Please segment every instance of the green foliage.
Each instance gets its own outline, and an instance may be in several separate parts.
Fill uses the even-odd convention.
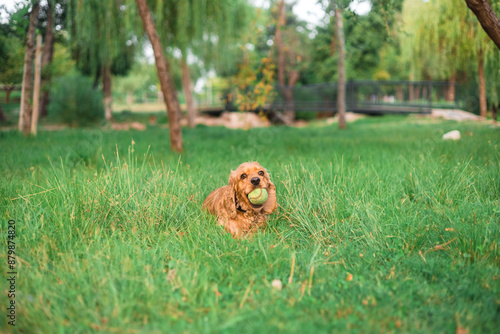
[[[116,96],[124,97],[128,94],[132,94],[134,96],[141,96],[145,92],[150,92],[151,86],[159,87],[159,83],[158,76],[155,65],[144,62],[136,62],[133,66],[129,74],[125,77],[119,77],[114,80],[113,91]]]
[[[177,1],[153,0],[150,6],[155,16],[155,23],[163,45],[170,47],[170,52],[173,56],[176,51],[180,51],[180,56],[186,59],[190,53],[204,64],[204,68],[207,73],[214,66],[221,68],[227,68],[235,65],[234,53],[237,49],[234,44],[239,43],[239,39],[248,27],[249,7],[247,1],[237,0],[197,1]]]
[[[307,83],[332,82],[337,80],[337,74],[338,54],[336,49],[332,50],[332,38],[334,38],[334,31],[332,25],[329,24],[325,26],[320,26],[316,28],[318,33],[312,42],[312,46],[313,52],[311,52],[311,67],[308,72],[307,79],[308,77]],[[349,59],[345,60],[349,62]]]
[[[454,0],[440,0],[427,2],[419,1],[404,1],[402,17],[403,21],[402,34],[402,59],[405,65],[410,67],[415,79],[447,80],[452,73],[466,70],[470,63],[477,63],[479,48],[488,53],[498,51],[482,29],[474,14],[468,9],[465,2]]]
[[[236,88],[236,104],[243,110],[254,110],[270,103],[277,93],[275,90],[277,71],[276,65],[277,49],[274,43],[278,13],[277,8],[273,3],[271,10],[266,11],[255,9],[252,17],[250,29],[241,39],[240,53],[238,67],[238,72],[231,77],[230,81]],[[306,22],[299,19],[292,10],[293,5],[285,5],[285,23],[281,28],[286,64],[286,72],[296,71],[299,75],[299,81],[307,82],[311,69],[309,46],[311,42],[310,36],[311,32]]]
[[[54,51],[52,63],[48,67],[47,71],[50,71],[51,75],[54,77],[64,76],[66,74],[76,70],[75,62],[71,57],[70,51],[64,44],[56,42],[54,46]]]
[[[303,120],[310,121],[316,118],[318,114],[318,113],[314,111],[300,111],[295,113],[295,119],[298,120]]]
[[[385,43],[379,51],[378,54],[380,60],[379,61],[374,74],[373,75],[373,80],[409,80],[409,71],[408,67],[404,66],[401,55],[400,40],[396,39],[389,43]],[[387,76],[384,74],[387,73]]]
[[[393,38],[393,29],[396,29],[398,9],[400,5],[398,1],[390,1],[372,2],[372,8],[370,12],[364,15],[358,15],[348,6],[349,0],[343,4],[343,19],[345,37],[346,65],[346,75],[348,80],[360,80],[373,79],[375,75],[379,76],[383,70],[391,76],[398,76],[394,68],[389,68],[381,65],[381,50],[397,44],[397,39]],[[337,67],[338,59],[335,32],[335,19],[331,6],[327,6],[327,24],[316,28],[318,33],[312,42],[312,59],[309,65],[311,73],[307,76],[311,82],[331,82],[337,80]]]
[[[0,132],[3,145],[0,166],[1,244],[6,245],[6,221],[16,219],[19,296],[23,315],[15,326],[21,332],[101,332],[236,333],[302,332],[313,333],[456,333],[458,324],[472,333],[495,333],[500,326],[499,306],[500,246],[499,130],[479,124],[429,121],[394,117],[360,120],[341,133],[335,126],[299,129],[286,127],[243,130],[202,127],[183,130],[187,151],[180,156],[169,151],[166,130],[108,132],[96,129],[41,132],[35,141],[12,132]],[[242,161],[257,160],[269,170],[277,189],[279,209],[271,216],[266,230],[248,239],[234,240],[200,206],[210,191],[227,183],[228,174]],[[442,132],[458,128],[465,136],[458,142],[441,141]],[[281,292],[270,287],[274,278],[284,283]],[[7,332],[7,321],[1,321],[0,332]]]
[[[61,77],[57,78],[51,88],[51,100],[49,106],[49,114],[57,118],[61,121],[72,126],[85,126],[97,123],[103,118],[104,114],[103,98],[101,92],[93,88],[91,80],[76,73],[71,73]]]
[[[69,0],[68,14],[69,25],[68,29],[71,39],[71,47],[79,68],[84,73],[88,75],[94,75],[100,71],[103,66],[111,66],[112,73],[116,75],[125,75],[132,66],[137,40],[133,34],[139,30],[141,25],[137,24],[135,6],[127,6],[120,2],[112,1],[89,0],[85,1]]]
[[[15,4],[15,8],[12,12],[8,12],[4,5],[0,6],[0,15],[8,17],[7,22],[0,22],[0,36],[11,37],[15,37],[22,41],[20,42],[24,45],[26,37],[26,33],[28,29],[29,23],[29,17],[31,9],[31,5],[30,2],[19,2]]]
[[[384,44],[388,33],[384,24],[384,21],[380,14],[375,11],[376,5],[368,14],[362,16],[347,12],[344,17],[345,26],[346,56],[346,74],[348,79],[371,79],[376,68],[379,62],[379,57],[378,53]]]
[[[404,2],[402,15],[401,48],[401,57],[402,65],[410,69],[410,79],[421,80],[448,80],[454,73],[459,80],[472,89],[465,93],[473,99],[478,86],[478,60],[481,53],[485,64],[485,77],[488,99],[491,104],[500,102],[498,93],[500,78],[500,52],[486,34],[474,14],[467,7],[465,1],[451,0],[441,0],[424,2],[408,0]],[[500,15],[500,4],[493,2],[493,9]]]
[[[22,81],[24,58],[25,49],[21,41],[15,37],[10,37],[0,36],[0,84],[8,84],[6,85],[20,84]]]

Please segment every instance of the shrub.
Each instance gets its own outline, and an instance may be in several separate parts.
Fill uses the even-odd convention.
[[[51,100],[49,106],[49,114],[61,121],[71,126],[83,126],[95,124],[103,118],[104,114],[104,109],[102,92],[92,87],[91,80],[76,73],[71,73],[56,79],[51,89]]]
[[[307,111],[303,111],[299,112],[296,112],[295,117],[296,120],[304,120],[309,121],[314,119],[317,118],[317,112]]]

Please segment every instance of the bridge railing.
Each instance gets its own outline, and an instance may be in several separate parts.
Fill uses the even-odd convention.
[[[459,108],[461,104],[457,83],[430,81],[348,81],[346,85],[346,109],[353,112],[364,113],[429,113],[432,108]],[[319,112],[337,112],[337,83],[321,83],[296,86],[291,88],[286,86],[276,86],[273,100],[268,106],[261,106],[261,109],[271,109],[279,111],[287,110]],[[239,107],[232,101],[228,101],[227,95],[235,95],[234,91],[229,89],[218,91],[211,90],[208,100],[200,101],[199,105],[203,105],[207,108],[213,108],[217,106],[224,107],[228,110],[234,110]],[[211,101],[211,105],[206,103]]]

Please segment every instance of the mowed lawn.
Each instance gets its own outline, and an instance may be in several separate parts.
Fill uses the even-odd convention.
[[[458,329],[469,329],[469,333],[499,333],[500,321],[500,129],[490,125],[396,117],[362,119],[341,132],[336,126],[239,130],[202,127],[183,130],[186,151],[181,155],[170,152],[167,129],[150,128],[146,131],[117,132],[88,129],[41,132],[37,138],[25,138],[13,132],[0,133],[1,250],[3,273],[7,272],[7,221],[16,220],[17,279],[16,284],[16,332],[33,333],[172,333],[176,332],[207,333],[343,332],[378,333],[456,333]],[[234,240],[200,206],[209,192],[227,183],[229,172],[243,162],[257,160],[269,170],[277,189],[279,206],[264,231],[248,239]],[[461,141],[442,141],[442,134],[455,128],[462,132]],[[7,315],[7,284],[4,278],[0,305]],[[0,332],[14,332],[3,315]],[[282,280],[282,290],[271,287],[274,279]]]

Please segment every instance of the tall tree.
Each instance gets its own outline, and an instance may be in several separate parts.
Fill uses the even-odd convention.
[[[26,51],[24,61],[23,79],[21,97],[21,103],[19,123],[19,131],[22,131],[26,135],[30,134],[31,124],[31,114],[32,116],[31,98],[33,83],[33,73],[32,66],[35,50],[34,42],[35,30],[38,18],[38,14],[40,7],[39,1],[34,1],[32,4],[28,31],[26,39]]]
[[[438,0],[431,2],[405,1],[403,8],[403,29],[402,42],[403,60],[411,69],[411,74],[417,79],[449,79],[453,81],[458,72],[467,72],[470,67],[471,60],[475,62],[479,94],[480,115],[486,117],[487,107],[486,103],[488,90],[486,76],[494,74],[485,73],[484,68],[485,61],[498,63],[498,50],[482,29],[473,14],[468,10],[464,3],[453,0]],[[456,17],[462,18],[457,22]],[[449,89],[448,95],[453,94]]]
[[[278,15],[274,39],[274,43],[276,47],[277,55],[276,67],[278,84],[285,102],[284,121],[291,124],[295,119],[295,109],[293,93],[293,89],[299,80],[300,76],[300,72],[297,66],[298,60],[303,59],[299,53],[300,46],[295,45],[300,41],[300,36],[297,36],[296,29],[299,22],[288,22],[296,18],[286,15],[292,11],[292,6],[288,8],[284,0],[280,0],[278,4]]]
[[[282,92],[285,102],[285,108],[284,112],[285,116],[285,120],[288,122],[293,122],[295,115],[294,107],[293,102],[293,94],[291,90],[292,88],[288,85],[286,83],[285,73],[286,61],[283,38],[282,35],[282,28],[286,23],[285,0],[280,0],[278,7],[278,16],[275,35],[274,44],[276,45],[277,53],[277,75],[278,83]]]
[[[95,76],[95,86],[101,76],[105,108],[105,116],[107,120],[112,120],[112,86],[111,74],[125,74],[131,68],[134,50],[133,35],[133,24],[130,19],[133,10],[121,1],[85,0],[87,1],[71,0],[68,8],[70,25],[69,30],[71,34],[73,50],[79,66],[83,73]]]
[[[326,6],[326,11],[330,17],[330,21],[335,17],[335,33],[331,35],[335,42],[335,49],[338,58],[337,69],[338,76],[337,83],[337,111],[339,119],[339,129],[346,129],[346,121],[345,117],[346,109],[346,83],[345,40],[343,18],[343,13],[350,3],[346,0],[330,0]]]
[[[492,6],[488,0],[465,0],[466,4],[472,11],[476,16],[484,30],[500,50],[500,20],[494,10]],[[497,6],[500,6],[497,1]]]
[[[3,122],[7,121],[7,117],[6,117],[2,107],[1,106],[0,104],[0,122]]]
[[[339,129],[346,129],[346,123],[345,114],[346,110],[345,97],[345,88],[346,84],[345,69],[345,61],[344,38],[343,26],[342,11],[338,6],[335,10],[336,30],[337,34],[338,50],[338,70],[339,74],[338,79],[337,106],[337,110],[339,117]]]
[[[23,56],[25,55],[25,51],[23,47],[22,41],[14,36],[0,36],[0,83],[4,84],[5,94],[5,103],[9,103],[11,93],[17,85],[22,82],[23,74],[22,70],[23,68]]]
[[[37,36],[36,43],[35,63],[34,67],[35,69],[34,82],[33,105],[30,130],[32,135],[37,135],[37,130],[39,114],[40,91],[41,79],[42,45],[42,35],[38,34]]]
[[[336,35],[336,22],[334,9],[337,5],[342,8],[345,51],[347,55],[345,59],[346,75],[346,80],[393,79],[402,79],[400,72],[393,56],[398,54],[397,36],[394,36],[399,24],[398,20],[401,0],[393,0],[371,1],[371,8],[369,12],[360,14],[356,12],[356,7],[351,5],[352,1],[344,0],[332,1],[322,1],[325,12],[324,24],[316,27],[317,34],[312,41],[312,50],[311,54],[314,72],[308,75],[312,82],[323,82],[338,81],[338,43]],[[389,55],[391,59],[383,58]],[[386,64],[381,63],[385,60]]]
[[[26,54],[26,35],[29,25],[29,20],[32,7],[31,3],[18,3],[11,12],[4,8],[0,7],[0,11],[4,12],[8,17],[8,21],[4,23],[0,22],[0,83],[2,83],[6,92],[5,97],[5,103],[9,103],[10,99],[10,95],[17,85],[22,83],[23,77],[23,70],[24,58]]]
[[[50,65],[52,62],[54,50],[55,37],[54,30],[54,4],[52,1],[48,1],[47,6],[47,22],[45,35],[44,42],[44,46],[42,54],[42,79],[41,84],[43,88],[40,104],[40,110],[39,112],[40,116],[46,116],[49,100],[49,88],[51,77]]]
[[[179,117],[179,112],[180,108],[174,83],[172,77],[169,63],[165,57],[161,43],[149,8],[145,0],[136,0],[137,7],[142,20],[144,29],[149,38],[150,41],[153,48],[158,75],[165,101],[167,109],[169,123],[171,148],[177,152],[181,152],[183,147],[182,134]]]
[[[154,13],[161,42],[169,47],[170,54],[180,58],[182,77],[182,87],[186,101],[188,126],[194,126],[195,109],[192,95],[193,85],[191,81],[191,72],[189,59],[194,59],[198,62],[203,62],[204,69],[208,70],[229,60],[228,50],[236,37],[246,26],[246,4],[243,0],[193,1],[182,1],[174,2],[170,1],[156,0]]]

